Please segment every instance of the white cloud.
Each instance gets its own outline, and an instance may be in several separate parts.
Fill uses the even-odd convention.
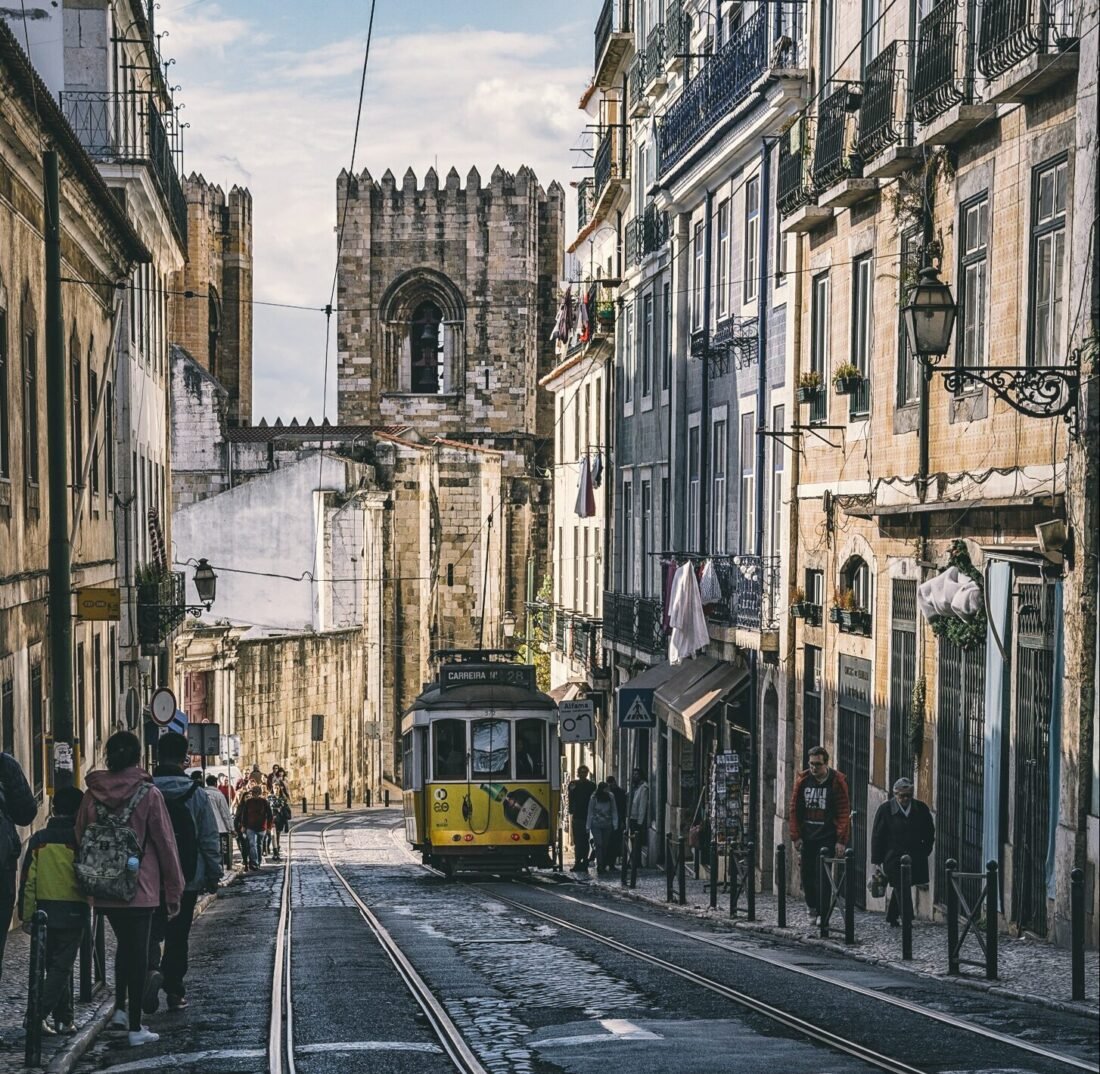
[[[243,19],[227,17],[213,7],[180,31],[168,12],[174,51],[187,57],[179,66],[187,109],[187,167],[222,185],[247,184],[254,200],[254,295],[260,299],[323,306],[328,300],[335,258],[335,183],[338,172],[349,165],[364,40],[351,37],[296,53]],[[558,62],[565,43],[554,35],[468,30],[375,36],[372,46],[356,164],[379,178],[388,166],[399,179],[410,164],[420,179],[436,160],[441,179],[453,164],[462,176],[475,164],[486,179],[496,163],[512,171],[526,162],[546,187],[555,177],[565,186],[573,177],[568,149],[586,118],[575,105],[589,74],[574,50],[568,67]],[[255,307],[254,416],[321,418],[324,320],[320,314]],[[329,416],[335,417],[335,323],[333,319],[328,382]]]

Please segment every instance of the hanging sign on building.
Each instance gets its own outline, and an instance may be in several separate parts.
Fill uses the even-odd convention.
[[[116,587],[86,587],[76,590],[76,613],[79,620],[86,621],[119,621],[121,617],[121,602],[120,589]]]
[[[594,714],[594,704],[592,700],[561,701],[558,706],[559,720],[559,737],[563,743],[593,742],[596,737]]]

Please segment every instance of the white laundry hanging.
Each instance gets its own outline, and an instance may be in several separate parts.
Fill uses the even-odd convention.
[[[701,649],[705,649],[710,640],[698,584],[692,563],[686,563],[677,570],[672,583],[669,618],[670,631],[669,646],[669,659],[671,664],[679,664],[685,657],[689,657]]]

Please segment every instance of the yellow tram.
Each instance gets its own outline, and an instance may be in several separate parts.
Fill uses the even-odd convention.
[[[451,876],[457,870],[505,872],[550,865],[558,830],[560,783],[557,711],[554,701],[536,688],[534,666],[507,661],[514,653],[500,650],[450,650],[437,654],[441,659],[437,679],[428,685],[405,713],[401,724],[403,757],[403,804],[407,839],[427,863]]]

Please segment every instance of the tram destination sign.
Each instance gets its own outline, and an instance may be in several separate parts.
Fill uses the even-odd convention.
[[[500,663],[484,664],[443,664],[440,669],[440,686],[441,690],[470,686],[509,686],[518,687],[532,691],[536,690],[535,669],[533,665]]]

